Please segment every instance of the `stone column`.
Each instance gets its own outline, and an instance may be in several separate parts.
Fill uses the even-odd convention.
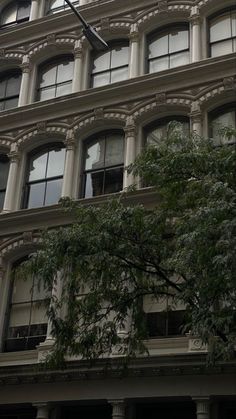
[[[70,197],[71,199],[72,192],[73,172],[74,168],[75,148],[75,141],[74,134],[72,130],[69,130],[65,141],[66,149],[65,165],[64,172],[63,180],[61,197]]]
[[[46,5],[45,0],[41,0],[39,3],[38,12],[38,18],[39,18],[43,17],[46,13]]]
[[[31,68],[28,55],[23,58],[23,62],[21,66],[20,66],[22,70],[22,75],[20,91],[19,97],[18,106],[23,106],[27,104],[28,104],[29,87],[30,77]]]
[[[198,419],[210,419],[209,408],[209,397],[194,397],[193,400],[195,401],[196,405],[197,416],[195,417]]]
[[[48,419],[49,417],[49,408],[47,403],[33,403],[33,407],[37,408],[37,412],[36,419]]]
[[[201,136],[202,134],[202,115],[199,103],[197,102],[193,102],[191,106],[191,111],[190,115],[191,121],[192,131],[196,133],[197,135]]]
[[[32,0],[31,3],[30,17],[29,20],[31,21],[37,19],[39,16],[39,6],[40,0]]]
[[[137,24],[132,24],[131,29],[130,36],[129,34],[130,42],[130,54],[129,73],[129,78],[137,77],[139,74],[139,36]]]
[[[62,279],[62,275],[59,271],[56,276],[56,280],[52,288],[51,303],[50,301],[51,307],[53,307],[54,301],[58,301],[61,299],[63,282]],[[47,331],[46,340],[39,345],[42,347],[44,347],[48,345],[53,344],[54,340],[54,339],[52,336],[52,324],[50,320],[48,322]],[[59,315],[62,313],[56,313]]]
[[[127,168],[130,164],[134,162],[135,158],[136,151],[135,148],[136,140],[135,142],[136,136],[136,128],[133,121],[132,120],[127,122],[125,129],[124,127],[125,135],[125,148],[124,165],[124,169],[125,169],[124,173],[123,188],[126,188],[134,183],[134,178],[133,174],[128,174],[127,172]]]
[[[18,169],[19,165],[20,155],[15,144],[13,144],[11,148],[11,150],[8,156],[10,160],[10,165],[7,184],[4,203],[3,208],[3,212],[9,212],[15,209],[15,203],[14,201],[16,193],[16,187],[18,179]]]
[[[75,44],[74,53],[74,69],[72,87],[72,93],[78,92],[82,90],[82,77],[84,69],[83,68],[83,52],[82,45],[80,40],[77,40]]]
[[[194,5],[191,9],[191,13],[190,18],[192,34],[192,62],[200,61],[201,57],[201,29],[201,21],[198,7]]]
[[[112,405],[112,419],[124,419],[125,417],[125,406],[124,401],[123,399],[120,399],[116,400],[109,400],[108,403]]]

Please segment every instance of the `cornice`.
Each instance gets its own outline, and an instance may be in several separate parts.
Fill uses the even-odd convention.
[[[231,77],[235,75],[235,54],[230,54],[215,58],[210,58],[197,62],[178,67],[158,73],[147,74],[111,85],[86,90],[57,98],[52,100],[35,103],[0,113],[0,133],[6,132],[10,129],[18,129],[32,125],[44,120],[50,121],[68,116],[77,115],[91,111],[91,103],[93,108],[100,108],[111,106],[122,105],[137,100],[142,100],[164,91],[166,94],[172,92],[180,92],[185,89],[197,87],[207,83]]]

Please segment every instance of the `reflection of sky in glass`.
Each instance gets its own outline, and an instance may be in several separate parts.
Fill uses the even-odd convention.
[[[90,170],[98,167],[102,167],[104,162],[103,163],[102,143],[103,141],[99,140],[101,141],[99,141],[92,145],[87,148],[87,153],[85,166],[85,170]]]

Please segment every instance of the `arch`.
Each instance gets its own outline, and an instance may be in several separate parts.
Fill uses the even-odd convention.
[[[11,151],[10,150],[11,145],[14,141],[13,137],[7,136],[1,136],[0,134],[0,150],[4,150],[7,152]]]
[[[158,6],[153,7],[137,16],[136,21],[139,27],[140,31],[145,32],[150,32],[154,29],[159,22],[163,25],[169,24],[177,22],[181,20],[187,20],[190,14],[191,5],[185,4],[172,4],[161,7],[161,5],[156,5]]]
[[[199,94],[197,98],[201,107],[210,110],[214,108],[212,107],[217,107],[229,102],[235,100],[236,85],[234,79],[232,78],[228,78],[223,80],[224,81],[213,86],[209,87],[205,89]]]
[[[21,69],[21,66],[23,62],[24,53],[18,50],[8,50],[0,49],[0,64],[1,70],[0,72],[2,73],[9,70],[16,69]]]
[[[14,263],[16,260],[30,252],[31,252],[38,247],[41,241],[41,237],[40,237],[39,233],[27,232],[12,238],[5,240],[0,246],[0,260],[2,259],[4,263]]]
[[[111,21],[109,19],[105,19],[101,20],[99,24],[96,27],[97,33],[107,41],[118,40],[122,38],[128,40],[131,27],[133,20],[130,18],[124,18],[123,20],[117,19],[115,19]],[[83,36],[82,34],[81,39],[82,44],[86,46],[89,50],[93,50],[91,46],[87,40],[84,35]]]
[[[69,128],[68,124],[62,123],[52,124],[48,124],[45,122],[41,122],[34,127],[28,130],[21,132],[18,137],[15,138],[16,143],[20,150],[26,150],[27,152],[35,148],[39,145],[46,144],[47,141],[50,142],[56,137],[54,136],[59,136],[62,141],[66,138],[66,134]]]
[[[89,136],[103,127],[105,130],[109,124],[111,128],[115,126],[118,128],[120,127],[121,129],[125,127],[127,117],[129,113],[123,109],[105,110],[101,109],[95,109],[95,111],[89,115],[87,115],[81,118],[81,117],[75,120],[72,126],[73,130],[80,136],[84,137]]]
[[[199,7],[201,13],[202,10],[208,15],[217,11],[219,11],[231,6],[235,6],[235,1],[233,0],[223,0],[225,1],[219,0],[198,0],[198,2],[197,6]]]
[[[47,38],[42,41],[38,42],[34,44],[29,48],[27,52],[31,61],[39,64],[48,59],[55,57],[59,54],[60,55],[66,53],[73,53],[75,46],[76,36],[71,34],[67,34],[63,36],[53,34],[49,34]]]

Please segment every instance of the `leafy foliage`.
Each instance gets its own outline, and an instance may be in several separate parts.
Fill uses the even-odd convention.
[[[80,205],[67,199],[61,201],[65,209],[75,215],[75,222],[66,227],[43,233],[42,248],[25,265],[40,278],[46,288],[53,296],[48,312],[55,341],[53,356],[54,361],[62,360],[65,355],[79,355],[83,358],[94,359],[110,355],[115,348],[128,359],[146,351],[145,340],[148,336],[143,308],[143,298],[148,295],[159,301],[165,296],[171,297],[176,304],[181,303],[186,306],[187,318],[184,330],[198,336],[209,345],[210,353],[216,356],[232,356],[236,326],[236,260],[235,256],[236,234],[235,145],[216,146],[209,140],[203,139],[193,134],[188,137],[184,136],[178,123],[170,126],[166,137],[153,146],[147,147],[129,170],[141,178],[146,185],[153,185],[158,194],[157,206],[150,209],[140,205],[128,206],[128,192],[99,206]]]

